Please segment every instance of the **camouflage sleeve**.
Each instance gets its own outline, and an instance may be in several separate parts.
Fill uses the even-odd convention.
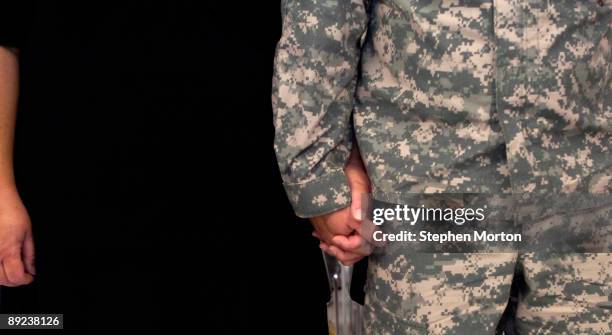
[[[275,149],[286,191],[297,215],[301,217],[313,217],[340,209],[350,204],[350,192],[343,169],[350,153],[352,134],[351,118],[361,45],[367,26],[367,15],[364,0],[282,0],[283,25],[282,36],[278,43],[275,56],[272,98],[275,129]]]

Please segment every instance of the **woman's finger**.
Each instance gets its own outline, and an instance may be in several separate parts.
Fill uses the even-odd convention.
[[[9,287],[13,287],[17,285],[15,285],[9,282],[9,281],[4,268],[4,264],[3,260],[0,264],[0,285]]]

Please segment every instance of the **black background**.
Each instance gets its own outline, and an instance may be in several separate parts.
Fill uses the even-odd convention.
[[[16,169],[20,191],[32,218],[37,250],[37,276],[34,284],[22,288],[2,288],[0,308],[3,313],[64,313],[66,333],[83,334],[130,330],[151,334],[186,333],[187,329],[199,329],[198,333],[231,334],[252,332],[322,334],[326,332],[324,304],[328,295],[322,260],[308,223],[294,217],[281,185],[272,148],[273,131],[270,92],[274,48],[280,34],[280,5],[278,1],[211,2],[207,1],[20,1],[0,7],[0,43],[21,46],[22,90],[16,142]]]

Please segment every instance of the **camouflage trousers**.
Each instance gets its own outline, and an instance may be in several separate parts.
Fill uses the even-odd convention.
[[[515,324],[517,334],[612,334],[612,284],[610,272],[612,268],[612,253],[567,253],[561,254],[528,252],[524,253],[407,253],[395,252],[377,253],[370,256],[366,294],[366,307],[365,326],[367,334],[494,334],[498,323],[508,303],[512,281],[521,273],[526,287],[519,296]]]
[[[506,249],[476,252],[462,249],[458,252],[416,250],[405,242],[394,242],[378,249],[370,256],[366,289],[365,328],[367,334],[467,334],[471,335],[494,334],[510,300],[512,284],[519,288],[516,301],[516,311],[512,317],[514,333],[521,335],[530,334],[612,334],[612,253],[610,247],[612,208],[609,197],[595,197],[581,204],[581,200],[590,199],[585,195],[564,198],[558,197],[551,203],[548,197],[541,198],[542,203],[524,210],[520,207],[514,207],[519,214],[512,222],[523,222],[521,231],[524,236],[533,236],[529,240]],[[406,227],[393,223],[386,223],[380,228],[394,233]],[[596,245],[596,241],[602,242],[600,249],[581,249],[575,245]],[[555,204],[566,211],[550,210]],[[569,209],[572,203],[581,210]]]

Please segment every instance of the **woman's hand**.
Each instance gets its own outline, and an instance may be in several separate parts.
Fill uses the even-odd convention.
[[[34,245],[31,224],[28,213],[19,196],[16,189],[10,188],[7,190],[0,190],[0,285],[12,287],[31,283],[35,274],[34,255]]]

